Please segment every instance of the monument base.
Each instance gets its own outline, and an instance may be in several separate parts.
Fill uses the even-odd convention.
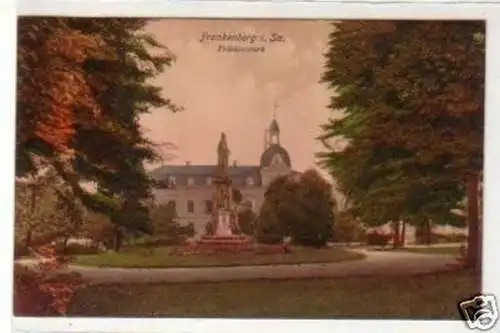
[[[204,252],[232,252],[253,251],[253,238],[243,235],[232,235],[228,236],[210,235],[204,235],[194,244],[197,250]]]
[[[196,252],[236,252],[249,251],[253,250],[253,239],[248,236],[234,233],[234,225],[238,223],[234,212],[226,209],[220,209],[214,216],[214,222],[215,226],[214,234],[205,234],[197,241],[190,245],[195,248]]]
[[[212,254],[251,252],[256,255],[271,255],[291,253],[292,251],[287,244],[283,243],[279,244],[263,244],[255,243],[253,238],[245,235],[219,236],[213,235],[204,235],[198,240],[188,240],[185,245],[176,248],[169,254],[174,255]]]

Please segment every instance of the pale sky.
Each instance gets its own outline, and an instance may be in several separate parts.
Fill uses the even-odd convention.
[[[281,143],[291,156],[293,168],[299,172],[315,165],[315,153],[322,150],[322,145],[314,139],[320,132],[319,126],[331,116],[327,107],[331,92],[318,82],[323,70],[323,56],[331,26],[325,21],[259,20],[231,20],[167,19],[150,24],[148,31],[152,33],[175,54],[177,60],[155,83],[164,89],[164,94],[183,107],[184,111],[176,114],[159,109],[141,119],[149,137],[155,142],[172,142],[178,146],[177,158],[167,164],[184,164],[187,160],[194,164],[214,164],[216,160],[216,146],[222,131],[226,132],[231,155],[230,160],[237,160],[240,165],[258,165],[263,149],[264,130],[272,121],[275,98],[278,102],[277,119],[281,129]],[[199,41],[205,31],[210,34],[231,33],[254,34],[268,36],[275,33],[284,37],[284,41],[274,43],[257,41],[253,44],[243,41],[239,42]],[[243,46],[265,46],[265,52],[218,52],[219,44]]]

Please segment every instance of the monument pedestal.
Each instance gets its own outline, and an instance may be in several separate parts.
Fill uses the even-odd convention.
[[[229,168],[229,150],[225,133],[221,133],[221,137],[217,148],[218,160],[216,171],[213,178],[214,189],[214,194],[213,198],[214,208],[214,214],[212,217],[213,234],[206,235],[202,236],[200,240],[190,245],[192,250],[196,252],[239,252],[247,250],[253,250],[253,243],[252,238],[244,235],[238,235],[239,229],[235,207],[232,195],[231,181],[228,170]]]
[[[232,212],[222,210],[217,212],[216,219],[215,231],[213,235],[203,235],[196,245],[199,250],[213,252],[239,252],[249,250],[247,251],[253,250],[253,242],[251,237],[244,235],[237,235],[233,233],[231,227],[234,222],[234,217]]]
[[[223,210],[221,210],[217,212],[215,219],[215,226],[214,231],[215,229],[214,235],[217,236],[226,237],[233,236],[233,232],[231,228],[232,224],[234,223],[233,219],[235,218],[231,212],[232,211]]]

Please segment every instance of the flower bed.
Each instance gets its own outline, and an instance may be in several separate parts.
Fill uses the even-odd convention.
[[[40,248],[35,254],[40,258],[40,263],[34,268],[30,268],[17,264],[14,265],[14,314],[17,316],[45,316],[64,315],[73,296],[78,289],[84,286],[82,278],[77,273],[62,273],[58,270],[65,264],[67,259],[57,255],[55,248]]]

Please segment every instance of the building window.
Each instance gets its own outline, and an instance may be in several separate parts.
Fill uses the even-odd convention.
[[[187,180],[187,185],[190,186],[194,185],[195,181],[193,177],[189,177]]]
[[[168,206],[175,211],[176,211],[176,201],[174,200],[169,200],[168,202]]]
[[[205,213],[209,214],[212,213],[213,209],[213,204],[212,200],[205,200]]]
[[[254,185],[254,181],[253,177],[247,177],[246,179],[246,183],[248,186],[252,186]]]
[[[280,154],[276,154],[276,156],[275,154],[272,160],[272,164],[275,165],[279,165],[283,164],[283,160]]]
[[[187,209],[188,213],[194,213],[194,201],[192,200],[188,200],[187,203]]]
[[[176,183],[176,179],[175,176],[169,175],[167,179],[167,188],[175,188]]]
[[[173,187],[171,184],[169,177],[166,178],[158,181],[157,180],[156,187],[160,189],[169,189]]]
[[[207,177],[206,182],[207,185],[212,185],[212,177]]]

